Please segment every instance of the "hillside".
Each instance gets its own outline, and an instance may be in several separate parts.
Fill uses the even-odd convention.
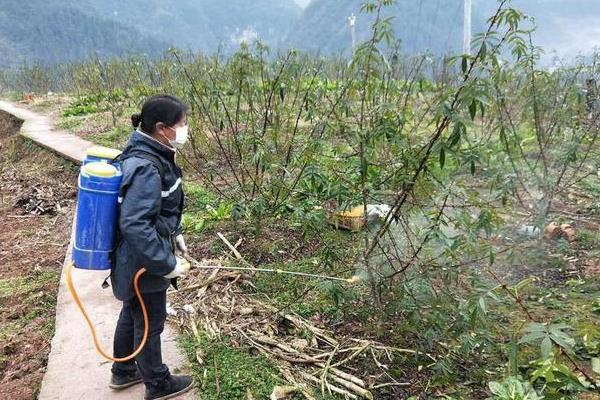
[[[402,49],[409,53],[429,51],[435,54],[458,52],[462,47],[463,0],[397,0],[396,4],[386,9],[385,14],[394,16],[393,25],[396,37],[402,40]],[[556,50],[559,55],[573,55],[578,51],[588,50],[600,44],[600,28],[600,2],[593,0],[513,0],[512,6],[534,17],[538,26],[535,36],[536,43],[545,47],[548,51]],[[356,36],[359,43],[368,38],[373,16],[361,13],[360,8],[364,0],[339,1],[335,0],[312,0],[295,25],[291,28],[286,37],[286,45],[306,50],[328,54],[348,49],[351,44],[351,36],[347,18],[353,13],[357,16],[356,27]],[[485,21],[496,10],[497,2],[488,0],[473,0],[473,33],[481,32],[485,27]]]
[[[462,32],[462,0],[434,1],[424,1],[400,0],[384,11],[386,16],[394,15],[393,25],[396,36],[403,41],[403,49],[408,52],[422,51],[429,49],[436,53],[441,53],[448,49],[457,49],[461,42]],[[319,51],[325,53],[337,52],[348,48],[351,44],[351,38],[347,18],[352,14],[357,15],[356,26],[356,34],[357,42],[365,41],[369,36],[373,17],[360,12],[362,0],[351,0],[342,2],[333,0],[313,0],[305,10],[293,29],[288,33],[286,43],[293,47],[304,48],[310,51]]]
[[[26,62],[37,61],[45,64],[78,60],[95,53],[100,56],[121,55],[130,52],[152,54],[158,54],[157,50],[166,46],[165,44],[146,38],[133,28],[117,22],[105,19],[91,13],[84,12],[85,2],[76,5],[68,1],[60,0],[50,3],[43,0],[30,0],[26,2],[14,0],[3,0],[0,15],[0,66],[15,66]]]
[[[212,53],[219,50],[226,54],[235,50],[241,41],[259,39],[273,49],[296,48],[300,50],[325,54],[348,52],[351,45],[351,36],[347,18],[352,14],[357,15],[356,36],[358,44],[369,37],[373,16],[361,13],[360,8],[364,0],[314,0],[303,10],[295,0],[257,0],[250,3],[243,0],[179,0],[175,6],[167,0],[76,0],[30,1],[4,0],[0,14],[0,66],[14,66],[25,62],[38,61],[46,64],[78,60],[95,53],[104,56],[122,55],[129,52],[158,55],[170,46]],[[534,40],[547,51],[546,62],[554,52],[561,56],[573,56],[600,44],[600,3],[595,0],[513,0],[512,5],[535,17],[538,28]],[[402,41],[402,50],[409,53],[428,52],[435,54],[454,53],[462,49],[462,0],[397,0],[395,5],[385,9],[385,16],[394,16],[393,25],[396,37]],[[484,30],[486,20],[494,10],[497,2],[489,0],[473,0],[473,32]]]
[[[250,8],[247,2],[239,0],[225,2],[214,0],[181,0],[175,8],[168,0],[129,0],[125,2],[118,0],[57,0],[50,2],[35,0],[25,2],[14,0],[3,0],[0,15],[0,66],[18,65],[26,61],[38,61],[44,63],[67,62],[84,58],[95,52],[102,56],[122,55],[127,52],[153,54],[159,54],[170,46],[212,52],[221,47],[227,52],[236,48],[242,40],[259,38],[271,47],[277,47],[287,27],[300,16],[301,8],[292,0],[255,0]]]
[[[212,52],[221,47],[227,51],[236,48],[241,40],[259,38],[267,44],[276,47],[282,35],[290,24],[300,16],[301,8],[292,0],[253,0],[251,7],[245,0],[179,0],[175,8],[169,0],[129,0],[125,2],[118,0],[93,0],[94,7],[99,15],[134,27],[146,35],[159,38],[181,48]]]

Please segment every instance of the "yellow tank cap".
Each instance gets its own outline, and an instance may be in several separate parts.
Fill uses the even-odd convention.
[[[87,149],[86,153],[88,156],[112,160],[121,154],[119,150],[101,146],[92,146]]]
[[[102,162],[93,162],[86,164],[83,168],[84,173],[90,176],[109,178],[117,175],[117,169],[113,166],[109,164]]]

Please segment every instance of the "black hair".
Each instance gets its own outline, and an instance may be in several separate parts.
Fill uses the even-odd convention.
[[[157,122],[162,122],[168,126],[172,126],[180,120],[189,109],[181,100],[174,96],[168,95],[157,95],[149,98],[145,101],[142,107],[141,113],[131,115],[132,126],[137,129],[141,126],[141,130],[146,133],[152,134],[155,128]]]

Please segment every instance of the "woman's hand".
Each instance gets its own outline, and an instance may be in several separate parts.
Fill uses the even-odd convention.
[[[184,238],[182,234],[180,234],[175,237],[175,241],[176,249],[180,251],[184,257],[187,255],[188,251],[187,247],[185,243]]]
[[[180,257],[176,257],[176,261],[177,261],[176,265],[173,271],[166,275],[164,277],[168,279],[171,279],[184,276],[189,272],[191,266],[189,262],[185,259]]]

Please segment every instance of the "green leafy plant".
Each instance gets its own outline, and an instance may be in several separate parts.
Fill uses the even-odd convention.
[[[553,346],[558,346],[563,350],[572,353],[575,342],[569,335],[567,331],[573,328],[563,323],[555,324],[546,324],[531,322],[523,329],[524,335],[520,340],[519,343],[525,343],[540,342],[540,348],[541,354],[544,359],[549,358],[553,356]]]
[[[538,395],[529,382],[521,380],[517,377],[509,377],[501,382],[490,382],[488,386],[493,396],[489,399],[498,400],[540,400],[544,398]]]

